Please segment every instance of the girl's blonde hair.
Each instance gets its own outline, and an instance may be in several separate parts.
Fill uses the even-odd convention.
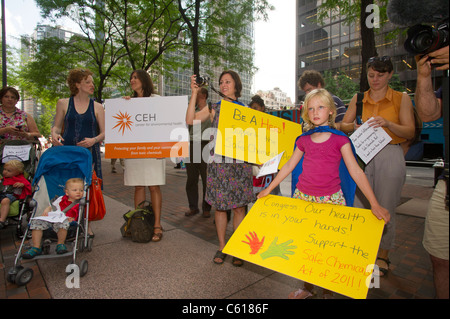
[[[5,166],[13,167],[16,170],[20,173],[23,173],[24,171],[24,165],[21,161],[17,160],[11,160],[6,163],[5,162]]]
[[[335,119],[337,114],[336,106],[333,98],[331,94],[327,90],[322,88],[318,88],[313,90],[307,94],[302,108],[302,112],[303,126],[305,132],[315,127],[311,121],[308,114],[308,105],[311,99],[317,97],[321,99],[325,106],[329,108],[332,113],[329,115],[328,124],[331,127],[336,129]]]

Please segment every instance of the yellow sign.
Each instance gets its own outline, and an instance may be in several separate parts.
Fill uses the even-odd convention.
[[[269,195],[257,201],[228,242],[223,252],[253,263],[353,298],[366,299],[369,287],[373,286],[372,279],[372,274],[385,221],[378,220],[369,210],[337,205],[312,203],[297,199],[272,195]]]
[[[301,125],[297,123],[245,107],[226,101],[222,100],[218,127],[216,139],[215,152],[216,154],[259,165],[265,163],[285,150],[280,162],[279,169],[283,166],[292,155],[296,138],[302,133]]]

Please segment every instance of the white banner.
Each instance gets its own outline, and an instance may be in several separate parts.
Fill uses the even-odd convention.
[[[162,97],[137,98],[132,98],[128,100],[122,98],[114,99],[107,99],[105,102],[105,129],[106,133],[105,142],[105,158],[158,158],[178,156],[188,156],[188,151],[189,133],[185,121],[185,116],[188,103],[188,96]]]

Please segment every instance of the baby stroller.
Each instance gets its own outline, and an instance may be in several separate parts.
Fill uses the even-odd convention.
[[[22,140],[8,140],[2,142],[0,146],[1,161],[0,166],[0,175],[3,171],[3,167],[6,162],[10,160],[20,160],[24,165],[24,175],[31,183],[34,177],[38,161],[41,151],[41,144],[37,141],[33,142]],[[13,202],[10,207],[9,213],[6,220],[6,225],[16,225],[16,234],[19,239],[23,237],[29,217],[30,213],[29,202],[32,196],[27,196],[26,198]]]
[[[31,218],[42,215],[46,207],[50,206],[52,201],[57,197],[64,195],[64,186],[66,181],[71,178],[80,178],[84,180],[84,194],[79,204],[78,220],[72,223],[68,231],[66,239],[67,244],[71,243],[73,246],[67,246],[69,252],[62,254],[50,254],[50,245],[56,240],[56,233],[50,230],[43,233],[42,254],[33,258],[33,260],[65,257],[72,256],[72,263],[69,265],[76,265],[76,254],[78,250],[82,251],[87,247],[91,247],[93,239],[88,237],[88,213],[85,208],[86,204],[87,189],[91,183],[92,175],[92,156],[90,151],[85,148],[74,146],[61,146],[59,147],[53,147],[45,151],[41,156],[32,185],[36,188],[29,206],[33,208]],[[20,265],[22,258],[22,251],[24,247],[28,232],[32,232],[28,225],[16,257],[14,265],[8,272],[7,280],[20,286],[25,285],[32,279],[33,273],[32,268],[25,268]],[[84,276],[87,272],[88,265],[86,260],[81,260],[79,267],[79,272],[80,276]]]

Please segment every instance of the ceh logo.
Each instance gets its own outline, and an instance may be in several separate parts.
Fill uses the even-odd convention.
[[[118,131],[123,133],[122,134],[123,136],[126,129],[132,131],[132,129],[133,121],[131,121],[131,117],[126,111],[125,114],[120,111],[119,112],[119,113],[112,117],[116,119],[117,119],[117,123],[113,128],[113,129],[118,128]]]

